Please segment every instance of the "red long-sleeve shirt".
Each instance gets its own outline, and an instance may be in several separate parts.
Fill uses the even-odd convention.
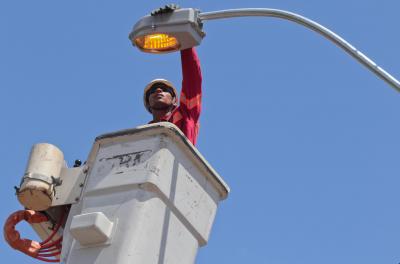
[[[199,118],[201,110],[202,82],[202,78],[199,58],[194,48],[181,50],[182,75],[183,77],[182,84],[182,88],[178,107],[177,107],[168,115],[161,118],[161,121],[167,121],[176,125],[194,145],[196,145],[199,128]]]

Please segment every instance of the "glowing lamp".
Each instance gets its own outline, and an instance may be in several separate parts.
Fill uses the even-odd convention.
[[[179,50],[180,46],[180,44],[176,38],[167,34],[160,33],[156,33],[156,34],[145,35],[134,39],[134,43],[137,47],[143,51],[153,53],[159,53],[168,52],[172,51]]]
[[[149,15],[144,17],[136,23],[129,37],[133,45],[137,47],[142,51],[150,53],[167,53],[189,48],[199,45],[205,34],[202,30],[202,23],[198,17],[199,11],[191,8],[179,9],[170,13],[160,14],[153,16]]]

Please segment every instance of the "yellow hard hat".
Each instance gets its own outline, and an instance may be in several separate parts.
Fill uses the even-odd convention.
[[[177,93],[176,89],[172,83],[165,79],[154,79],[148,84],[146,86],[144,90],[143,96],[143,100],[145,108],[151,113],[150,106],[148,100],[148,91],[156,84],[161,83],[171,88],[173,92],[172,96],[175,98],[177,97]]]

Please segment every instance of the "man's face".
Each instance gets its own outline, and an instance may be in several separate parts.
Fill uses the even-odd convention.
[[[149,91],[149,95],[148,99],[149,103],[151,109],[159,110],[163,110],[168,108],[172,106],[175,102],[175,99],[172,94],[171,89],[171,88],[163,84],[155,84]]]

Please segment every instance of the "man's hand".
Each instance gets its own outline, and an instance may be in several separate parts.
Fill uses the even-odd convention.
[[[176,4],[168,4],[163,7],[156,9],[151,12],[151,16],[155,16],[161,14],[171,13],[175,10],[180,9],[180,7]]]

